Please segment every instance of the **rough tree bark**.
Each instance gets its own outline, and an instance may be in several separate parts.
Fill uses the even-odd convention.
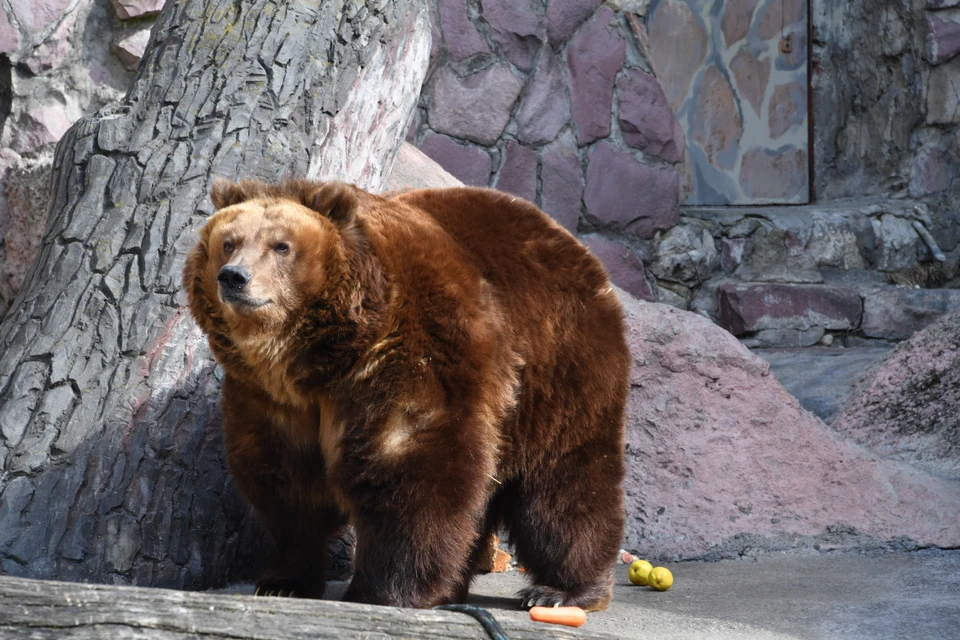
[[[287,0],[185,0],[168,3],[158,21],[133,88],[124,101],[76,124],[59,144],[54,169],[54,198],[41,251],[20,295],[0,329],[0,574],[194,588],[221,583],[246,566],[259,538],[227,476],[220,449],[217,371],[203,338],[185,310],[179,282],[185,253],[196,240],[195,231],[212,209],[207,196],[213,176],[257,176],[270,181],[286,176],[338,177],[376,190],[388,171],[412,113],[429,55],[429,27],[424,0],[327,1]]]

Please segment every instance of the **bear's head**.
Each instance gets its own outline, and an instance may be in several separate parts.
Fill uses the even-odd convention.
[[[250,180],[235,183],[221,179],[214,183],[211,198],[217,210],[201,230],[199,241],[187,259],[183,277],[191,311],[200,326],[213,340],[233,342],[265,331],[274,332],[303,314],[305,305],[326,299],[332,307],[340,297],[350,297],[350,292],[342,290],[349,279],[351,249],[360,234],[357,221],[358,193],[354,187],[337,182],[323,184],[295,181],[272,185]]]

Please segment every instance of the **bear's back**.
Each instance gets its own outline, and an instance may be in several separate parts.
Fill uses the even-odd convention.
[[[511,347],[524,363],[521,375],[521,389],[513,428],[506,427],[526,457],[534,454],[521,443],[531,437],[542,447],[553,446],[557,456],[600,434],[583,432],[581,424],[565,424],[565,416],[581,415],[602,407],[622,406],[620,399],[626,392],[630,353],[625,343],[622,309],[601,263],[574,237],[531,203],[492,189],[462,188],[405,192],[393,198],[427,214],[459,248],[463,257],[491,285],[513,337]],[[593,430],[600,424],[611,431],[602,437],[619,441],[623,415],[613,415],[594,422]],[[536,434],[530,432],[545,428],[551,433]],[[542,420],[550,414],[550,427]]]

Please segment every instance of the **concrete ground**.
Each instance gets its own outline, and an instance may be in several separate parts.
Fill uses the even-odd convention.
[[[675,578],[673,587],[664,593],[629,584],[626,565],[618,565],[613,603],[608,611],[590,614],[583,629],[620,638],[707,640],[800,639],[877,640],[908,638],[915,640],[960,638],[960,551],[927,551],[865,555],[850,553],[792,553],[737,560],[668,564]],[[527,617],[513,595],[523,584],[523,574],[511,572],[477,577],[472,590],[472,602],[489,609],[496,617]]]
[[[683,562],[666,565],[674,575],[674,584],[666,593],[635,586],[628,581],[626,565],[618,565],[613,602],[608,611],[589,614],[583,630],[619,638],[636,638],[646,640],[837,640],[960,640],[960,551],[924,550],[910,553],[794,552],[715,562]],[[470,602],[488,610],[498,619],[529,620],[514,594],[525,585],[522,572],[511,572],[478,576],[472,585]],[[331,582],[326,597],[339,600],[347,584]],[[228,590],[243,594],[250,585]]]

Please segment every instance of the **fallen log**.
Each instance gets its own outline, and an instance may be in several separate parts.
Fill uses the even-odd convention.
[[[103,640],[114,638],[136,638],[162,640],[203,637],[209,640],[247,638],[256,640],[335,639],[374,639],[488,638],[479,623],[469,616],[448,611],[405,609],[329,601],[229,595],[161,589],[37,580],[0,576],[0,638]],[[500,620],[510,640],[610,638],[550,625]]]

